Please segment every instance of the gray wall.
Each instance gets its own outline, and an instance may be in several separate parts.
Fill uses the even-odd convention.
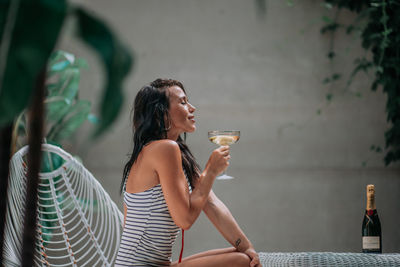
[[[370,92],[371,78],[361,73],[348,90],[343,90],[345,84],[323,85],[321,81],[335,70],[344,72],[344,82],[353,67],[352,62],[355,57],[364,53],[359,47],[358,38],[338,34],[335,38],[335,46],[339,54],[334,64],[330,64],[326,57],[330,44],[330,37],[319,34],[322,14],[334,14],[321,7],[322,1],[296,1],[294,7],[288,7],[285,1],[267,1],[267,12],[264,19],[258,18],[254,1],[224,0],[215,1],[175,0],[168,1],[154,0],[143,1],[123,0],[114,1],[98,0],[77,1],[106,20],[136,54],[135,70],[126,81],[125,105],[118,120],[105,136],[95,144],[85,145],[84,139],[90,127],[85,125],[74,145],[65,146],[72,152],[79,154],[88,168],[99,180],[117,203],[122,207],[122,199],[118,193],[123,165],[132,145],[129,114],[134,97],[140,87],[158,77],[169,77],[181,80],[186,85],[190,101],[197,107],[197,131],[188,136],[188,142],[202,167],[215,147],[207,139],[207,131],[217,129],[240,129],[242,134],[240,141],[232,147],[232,158],[228,173],[236,177],[234,181],[215,181],[214,191],[228,206],[258,251],[332,251],[359,252],[361,248],[361,222],[365,206],[365,187],[369,182],[376,185],[378,207],[383,229],[383,252],[400,252],[399,195],[400,190],[399,165],[384,168],[383,155],[369,151],[371,145],[384,145],[384,130],[388,127],[385,117],[385,95],[380,91]],[[89,60],[90,69],[83,72],[80,97],[92,100],[97,108],[103,76],[100,63],[93,52],[66,31],[58,46]],[[202,214],[200,218],[186,234],[185,256],[204,250],[229,246]],[[342,12],[340,16],[343,20],[352,21],[354,15]],[[333,102],[328,105],[324,97],[330,92],[334,94]],[[175,260],[181,244],[179,238],[173,255]],[[361,98],[353,96],[357,92],[361,92]],[[316,115],[319,108],[322,115]]]

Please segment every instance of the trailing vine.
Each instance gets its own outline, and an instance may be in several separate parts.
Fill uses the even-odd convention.
[[[357,74],[363,72],[368,74],[373,73],[373,81],[370,88],[375,91],[380,87],[387,96],[386,111],[389,124],[389,128],[385,133],[385,148],[386,154],[384,158],[385,165],[388,165],[400,160],[400,0],[361,0],[357,1],[343,0],[324,0],[325,6],[329,8],[336,8],[338,13],[341,9],[346,9],[356,13],[358,18],[348,25],[338,23],[337,18],[333,19],[328,18],[324,20],[326,24],[321,29],[322,34],[329,34],[333,35],[337,30],[345,30],[346,34],[351,34],[358,30],[362,42],[362,46],[366,51],[365,56],[354,59],[354,68],[349,77],[347,84],[347,89]],[[325,83],[331,83],[341,78],[342,73],[334,73],[323,81]],[[332,46],[327,56],[332,61],[336,56]],[[382,150],[379,146],[371,146],[371,150],[378,152]],[[372,54],[372,58],[367,57],[368,53]],[[332,98],[332,94],[328,97]]]

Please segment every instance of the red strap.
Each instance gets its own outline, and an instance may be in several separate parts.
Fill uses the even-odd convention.
[[[181,250],[178,263],[181,263],[183,253],[184,245],[184,231],[182,228],[182,243]]]

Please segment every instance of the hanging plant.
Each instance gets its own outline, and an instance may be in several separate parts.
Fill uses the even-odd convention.
[[[372,53],[372,58],[365,56],[354,59],[354,69],[350,74],[346,85],[349,87],[356,75],[362,72],[369,74],[373,73],[373,81],[370,88],[375,91],[380,87],[387,96],[386,110],[387,116],[387,120],[390,126],[385,133],[385,140],[386,154],[384,158],[385,165],[388,165],[400,160],[400,0],[382,0],[378,1],[366,0],[358,1],[336,0],[325,0],[325,6],[330,9],[336,9],[336,14],[343,9],[349,10],[357,14],[357,17],[352,24],[344,24],[339,22],[337,17],[324,19],[325,24],[321,29],[321,34],[332,34],[339,30],[343,30],[348,34],[358,33],[361,39],[362,47],[368,52]],[[334,72],[331,76],[326,78],[323,82],[330,83],[340,79],[343,74]],[[331,45],[331,49],[327,55],[330,60],[334,60],[336,53]],[[371,150],[381,153],[382,149],[378,146],[371,146]]]

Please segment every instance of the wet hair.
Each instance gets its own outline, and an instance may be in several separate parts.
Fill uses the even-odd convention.
[[[167,132],[170,125],[169,104],[169,97],[167,91],[168,87],[176,86],[180,87],[186,94],[183,84],[177,80],[167,79],[158,79],[145,86],[140,89],[135,98],[134,105],[131,114],[133,111],[133,141],[134,147],[129,159],[124,168],[120,191],[123,192],[127,178],[132,167],[138,157],[144,146],[153,141],[167,138]],[[183,139],[180,135],[176,141],[179,146],[181,152],[183,169],[187,177],[192,188],[194,188],[193,181],[199,177],[200,172],[200,168],[189,148],[185,143],[186,137],[186,132]]]

